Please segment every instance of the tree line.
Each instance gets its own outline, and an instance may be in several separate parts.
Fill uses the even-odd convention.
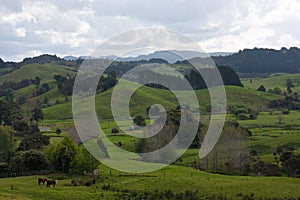
[[[17,104],[10,102],[0,101],[0,171],[5,172],[14,172],[37,171],[43,170],[58,171],[65,173],[82,174],[85,172],[90,172],[95,169],[96,169],[99,163],[82,145],[78,146],[71,138],[65,137],[59,142],[54,145],[50,145],[50,137],[40,132],[39,127],[40,120],[43,120],[43,113],[40,108],[36,108],[31,111],[31,116],[29,120],[23,117]],[[59,138],[60,136],[61,130],[57,128],[56,132]]]
[[[197,158],[190,166],[203,170],[218,173],[234,175],[274,176],[279,176],[300,177],[300,156],[295,153],[295,148],[288,145],[278,146],[276,150],[273,154],[275,159],[271,162],[267,162],[263,161],[255,150],[248,147],[248,139],[252,134],[249,130],[243,127],[237,121],[227,121],[224,126],[222,133],[217,143],[213,149],[205,158],[201,159]],[[175,109],[168,111],[166,122],[162,129],[152,137],[139,139],[136,145],[136,153],[143,153],[152,152],[166,146],[176,136],[180,123],[182,114],[188,120],[193,120],[192,113],[187,106],[182,108],[179,106]],[[168,162],[169,157],[175,156],[176,152],[171,148],[150,156],[150,155],[145,154],[142,158],[146,161],[162,163]],[[194,139],[189,147],[191,149],[200,149],[209,125],[199,122],[198,130]],[[147,129],[150,133],[157,130],[157,127],[160,127],[160,118],[158,117],[155,123]],[[137,125],[145,126],[145,120],[140,116],[135,116],[134,121]],[[183,138],[179,138],[175,148],[180,148],[181,143],[179,142],[185,140],[184,136]],[[241,107],[235,107],[231,109],[238,114]],[[172,164],[180,164],[182,158],[180,158]],[[253,112],[248,110],[247,112]],[[188,132],[190,130],[184,130]]]
[[[217,65],[228,65],[233,67],[237,72],[244,73],[270,73],[279,72],[294,73],[298,73],[298,69],[300,65],[300,49],[296,47],[292,47],[288,49],[283,47],[279,50],[261,48],[247,49],[241,50],[237,53],[231,55],[225,56],[211,57]]]
[[[220,82],[219,84],[222,84],[215,75],[215,69],[207,68],[202,68],[199,73],[197,70],[193,69],[181,76],[177,76],[160,73],[152,70],[146,70],[139,76],[137,81],[141,83],[150,82],[145,86],[162,89],[181,90],[185,90],[190,89],[183,83],[183,76],[188,81],[193,90],[206,89],[207,85],[201,74],[210,75],[209,79],[211,80],[216,79],[216,82]],[[220,73],[224,85],[231,85],[238,86],[242,87],[243,86],[237,74],[231,67],[225,66],[216,67]]]
[[[56,80],[57,84],[57,87],[61,93],[62,94],[65,96],[69,96],[72,95],[73,91],[74,81],[75,83],[76,76],[69,76],[71,75],[66,76],[58,75],[54,75],[54,77],[52,77]],[[117,78],[115,71],[110,71],[108,74],[104,75],[101,76],[99,82],[98,80],[97,89],[97,93],[103,92],[108,90],[116,85],[118,81]],[[87,76],[88,77],[83,77],[88,81],[89,81],[89,77]],[[86,88],[86,90],[82,89],[82,91],[88,91],[89,89],[90,88]]]

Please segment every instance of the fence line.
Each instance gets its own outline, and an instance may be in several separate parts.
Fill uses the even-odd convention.
[[[10,178],[23,176],[27,176],[44,175],[49,174],[52,172],[48,170],[43,170],[41,171],[31,171],[23,172],[25,171],[19,172],[21,171],[15,172],[0,172],[0,178]]]

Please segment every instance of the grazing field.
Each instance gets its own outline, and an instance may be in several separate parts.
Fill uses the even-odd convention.
[[[33,79],[37,76],[39,76],[40,77],[42,82],[48,82],[49,80],[53,80],[53,76],[57,74],[59,74],[65,76],[68,74],[72,75],[76,74],[73,68],[65,66],[49,64],[29,64],[24,66],[23,66],[19,69],[13,71],[13,72],[0,76],[0,84],[4,82],[5,81],[19,81],[23,79]]]
[[[175,96],[171,91],[151,88],[144,86],[136,90],[130,101],[130,110],[132,117],[138,114],[146,116],[146,109],[147,107],[158,103],[164,106],[166,110],[174,109],[178,104],[177,100]],[[269,101],[279,98],[277,94],[264,93],[240,87],[232,86],[225,86],[228,106],[233,105],[243,105],[247,107],[255,109],[260,108],[266,108]],[[43,109],[45,119],[72,119],[72,102],[67,102]],[[107,119],[111,119],[112,117],[110,106],[111,102],[111,97],[113,89],[96,95],[96,103],[95,107],[99,118]],[[207,108],[210,104],[210,99],[209,94],[207,89],[195,91],[197,96],[200,109],[202,112],[206,112]],[[184,95],[185,91],[178,92]],[[196,106],[191,105],[191,109]]]
[[[281,74],[266,78],[260,78],[256,79],[254,78],[252,79],[252,83],[250,82],[250,78],[246,78],[242,79],[242,83],[246,89],[247,88],[256,89],[261,85],[265,86],[266,90],[273,89],[276,87],[278,87],[282,90],[286,91],[286,81],[287,79],[291,79],[293,83],[294,87],[291,89],[295,92],[299,93],[300,91],[300,74],[284,74],[280,75]]]
[[[229,176],[198,171],[191,167],[185,167],[196,161],[200,149],[188,149],[177,163],[155,172],[144,174],[128,174],[116,171],[100,165],[100,174],[97,179],[96,184],[88,187],[84,186],[72,186],[71,179],[82,180],[89,178],[83,176],[47,175],[48,178],[57,179],[58,183],[57,187],[48,188],[43,185],[39,186],[37,182],[38,176],[23,177],[4,179],[0,179],[0,199],[165,199],[186,199],[190,198],[207,199],[300,199],[300,178],[274,177]],[[255,110],[265,110],[258,114],[257,118],[252,120],[238,120],[231,114],[227,113],[227,120],[233,120],[251,131],[252,135],[247,138],[247,145],[249,150],[255,150],[260,158],[267,162],[274,163],[274,153],[277,147],[283,145],[288,145],[295,148],[295,153],[300,155],[300,111],[292,111],[288,114],[283,114],[277,110],[271,110],[267,108],[268,102],[282,97],[282,96],[265,92],[255,91],[262,84],[268,89],[276,87],[286,90],[285,82],[288,77],[294,82],[293,91],[300,92],[300,75],[292,75],[288,74],[264,79],[253,79],[251,84],[249,79],[242,80],[245,87],[225,86],[228,106],[240,105]],[[72,105],[71,98],[66,99],[57,88],[57,83],[52,77],[56,74],[65,76],[69,74],[74,75],[73,68],[51,65],[30,64],[0,77],[0,83],[7,81],[19,81],[16,77],[33,78],[39,74],[42,79],[42,83],[48,83],[50,87],[49,91],[37,97],[32,97],[32,93],[36,88],[35,84],[12,92],[15,99],[23,96],[28,97],[28,101],[22,105],[22,109],[28,109],[29,105],[38,100],[42,102],[45,97],[54,105],[43,108],[44,119],[38,124],[45,130],[41,130],[44,135],[50,136],[50,145],[55,145],[69,134],[69,127],[73,125]],[[112,119],[111,106],[111,98],[114,87],[97,95],[95,108],[102,128],[110,140],[115,144],[128,151],[135,151],[138,139],[121,131],[117,135],[111,134],[111,129],[118,126]],[[131,116],[140,115],[147,117],[146,108],[154,104],[162,104],[166,110],[177,108],[178,102],[172,91],[152,88],[143,86],[136,90],[131,98],[129,107]],[[210,100],[208,90],[195,90],[201,112],[201,119],[203,123],[207,122],[210,116],[207,111],[210,104]],[[133,121],[129,118],[128,121],[124,120],[118,128],[128,130]],[[122,86],[126,92],[133,83],[122,79]],[[58,127],[62,132],[59,136],[55,132]],[[186,95],[187,91],[178,91],[182,95]],[[189,104],[193,112],[196,106]],[[42,150],[47,151],[48,146]],[[148,124],[150,119],[146,119]],[[132,162],[140,162],[136,160]]]
[[[39,186],[37,182],[38,176],[24,177],[5,179],[0,179],[0,198],[3,199],[142,199],[146,199],[155,197],[160,199],[165,198],[169,195],[183,193],[188,195],[190,191],[199,198],[206,199],[251,199],[251,197],[258,199],[296,199],[300,197],[300,179],[276,177],[255,177],[229,176],[214,174],[198,171],[192,168],[176,166],[171,166],[155,172],[146,174],[126,174],[112,170],[100,165],[99,176],[97,179],[96,184],[89,187],[83,186],[71,186],[71,181],[73,177],[68,177],[56,175],[48,176],[50,178],[59,179],[57,187],[53,188],[48,188],[43,185]],[[77,179],[83,178],[81,177],[74,177]]]

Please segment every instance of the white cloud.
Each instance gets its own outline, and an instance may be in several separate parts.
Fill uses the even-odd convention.
[[[28,13],[22,12],[18,13],[12,13],[8,15],[5,15],[1,17],[1,23],[4,24],[10,24],[15,25],[19,23],[33,22],[36,23],[36,18]]]
[[[281,35],[278,41],[280,45],[281,44],[282,46],[289,47],[300,46],[300,40],[295,39],[294,37],[289,34],[283,34],[285,35]]]
[[[300,29],[296,28],[300,25],[300,2],[296,0],[251,0],[247,1],[233,0],[224,1],[210,0],[196,1],[175,0],[171,2],[156,0],[151,1],[129,0],[75,0],[71,3],[67,1],[55,0],[32,1],[28,0],[10,0],[0,4],[0,46],[7,45],[0,49],[0,57],[7,59],[21,56],[32,56],[34,52],[49,53],[55,53],[59,55],[87,55],[98,43],[115,35],[139,27],[165,27],[182,33],[198,42],[206,51],[236,51],[244,48],[263,47],[279,48],[283,46],[298,46],[300,39]]]
[[[26,36],[26,32],[25,28],[21,27],[22,28],[17,28],[16,31],[17,36],[20,37],[25,37]]]

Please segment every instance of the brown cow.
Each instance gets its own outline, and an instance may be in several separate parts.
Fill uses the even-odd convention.
[[[49,187],[50,187],[52,184],[54,188],[57,183],[57,181],[55,180],[48,180],[45,182],[47,182],[46,186]]]
[[[47,180],[47,178],[40,178],[42,177],[38,178],[38,184],[41,185],[39,184],[43,183],[43,186]]]

